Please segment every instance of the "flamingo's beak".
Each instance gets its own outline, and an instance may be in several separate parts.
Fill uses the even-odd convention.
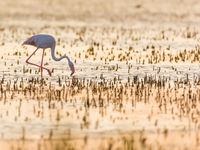
[[[75,70],[73,63],[70,67],[71,71],[72,71],[71,76],[74,74]]]
[[[27,44],[25,40],[22,44],[22,45],[26,45]]]
[[[24,45],[30,45],[30,43],[29,39],[25,41],[21,44]]]
[[[24,45],[31,45],[35,46],[35,42],[34,39],[30,38],[28,39],[21,44]]]

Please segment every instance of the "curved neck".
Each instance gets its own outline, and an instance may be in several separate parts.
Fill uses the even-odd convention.
[[[70,62],[70,60],[68,56],[63,56],[59,58],[58,59],[55,55],[55,45],[53,45],[51,49],[51,53],[53,60],[58,61],[63,60],[61,59],[65,58],[69,61],[67,62]]]

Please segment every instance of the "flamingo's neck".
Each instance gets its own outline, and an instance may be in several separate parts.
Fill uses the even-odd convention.
[[[55,44],[54,44],[51,49],[51,53],[53,60],[58,61],[63,60],[61,59],[65,58],[69,61],[67,62],[71,62],[68,56],[62,56],[59,58],[58,59],[55,55]]]

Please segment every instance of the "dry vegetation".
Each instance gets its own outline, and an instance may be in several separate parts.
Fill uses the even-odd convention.
[[[199,43],[200,31],[199,25],[200,3],[196,0],[171,0],[167,1],[157,0],[143,0],[139,1],[125,0],[90,0],[86,1],[80,0],[36,0],[32,1],[28,0],[0,1],[0,16],[1,20],[0,29],[0,137],[0,147],[6,150],[27,150],[31,149],[46,150],[67,150],[86,149],[125,150],[156,149],[160,150],[167,149],[173,149],[177,150],[184,149],[200,149],[199,137],[200,125],[199,119],[200,111],[200,65],[200,47]],[[75,64],[76,72],[72,78],[66,62],[55,62],[51,59],[50,50],[45,51],[45,64],[52,72],[52,78],[45,72],[45,79],[40,81],[40,69],[25,63],[26,58],[33,52],[34,47],[21,46],[22,42],[32,35],[42,33],[51,34],[57,39],[56,56],[68,55]],[[31,61],[40,64],[41,52],[38,52]]]

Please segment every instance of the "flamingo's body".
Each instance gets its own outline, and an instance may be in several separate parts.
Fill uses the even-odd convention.
[[[68,60],[68,64],[72,72],[71,75],[75,72],[74,65],[71,61],[68,56],[63,56],[59,58],[56,58],[55,55],[55,49],[56,43],[54,37],[50,35],[42,34],[38,34],[40,35],[35,35],[27,39],[23,44],[24,45],[31,45],[37,47],[37,48],[26,61],[26,63],[36,66],[41,68],[41,78],[43,78],[43,69],[47,70],[50,76],[51,76],[51,71],[48,69],[44,67],[43,66],[43,62],[44,52],[46,48],[50,48],[51,49],[51,53],[52,57],[55,61],[59,61],[63,59],[64,58],[66,58]],[[29,60],[35,53],[39,48],[43,49],[42,59],[41,60],[41,64],[40,66],[36,64],[30,63]]]

